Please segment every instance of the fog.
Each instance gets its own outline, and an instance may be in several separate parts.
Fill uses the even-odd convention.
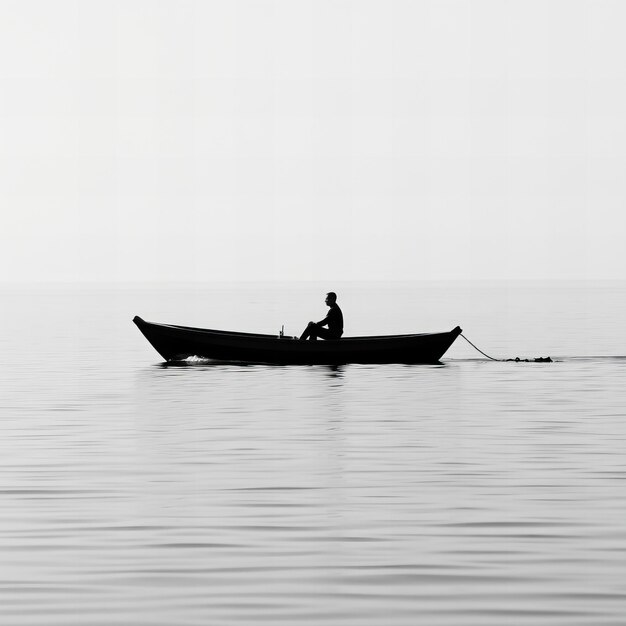
[[[0,281],[170,281],[239,280],[608,279],[623,278],[626,265],[626,68],[625,3],[617,1],[382,1],[91,1],[0,2]]]

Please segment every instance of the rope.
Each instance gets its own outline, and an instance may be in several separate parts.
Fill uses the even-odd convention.
[[[521,362],[541,362],[539,363],[548,362],[553,362],[550,357],[538,357],[534,359],[520,359],[518,356],[514,359],[497,359],[490,356],[485,353],[481,350],[468,339],[461,333],[460,336],[464,338],[471,346],[484,356],[493,361],[500,362],[510,361]]]
[[[470,341],[462,334],[459,335],[464,338],[469,344],[479,352],[489,359],[495,361],[503,361],[503,359],[496,359],[488,355],[481,350]]]

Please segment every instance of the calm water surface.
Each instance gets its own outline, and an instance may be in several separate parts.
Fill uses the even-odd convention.
[[[256,285],[181,287],[4,289],[1,308],[0,471],[0,623],[10,625],[210,624],[449,625],[624,625],[626,616],[626,284],[415,284],[399,285]],[[553,356],[555,364],[517,364],[486,361],[459,339],[438,366],[283,367],[219,365],[201,361],[167,367],[130,322],[135,313],[149,320],[248,331],[296,333],[325,314],[324,292],[337,289],[351,335],[448,330],[459,324],[469,338],[494,357]]]

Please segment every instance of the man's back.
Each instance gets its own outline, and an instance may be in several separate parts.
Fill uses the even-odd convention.
[[[343,315],[341,310],[339,306],[335,302],[331,305],[325,320],[323,320],[327,322],[329,331],[338,337],[340,337],[343,333]]]

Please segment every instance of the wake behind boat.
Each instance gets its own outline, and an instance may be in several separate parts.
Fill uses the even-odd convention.
[[[167,361],[179,361],[193,356],[223,361],[277,364],[326,364],[330,365],[350,363],[373,364],[396,363],[437,363],[462,331],[459,326],[448,332],[399,335],[347,337],[336,340],[314,341],[302,341],[297,339],[272,335],[247,333],[197,328],[148,322],[137,316],[132,320],[157,352]]]

